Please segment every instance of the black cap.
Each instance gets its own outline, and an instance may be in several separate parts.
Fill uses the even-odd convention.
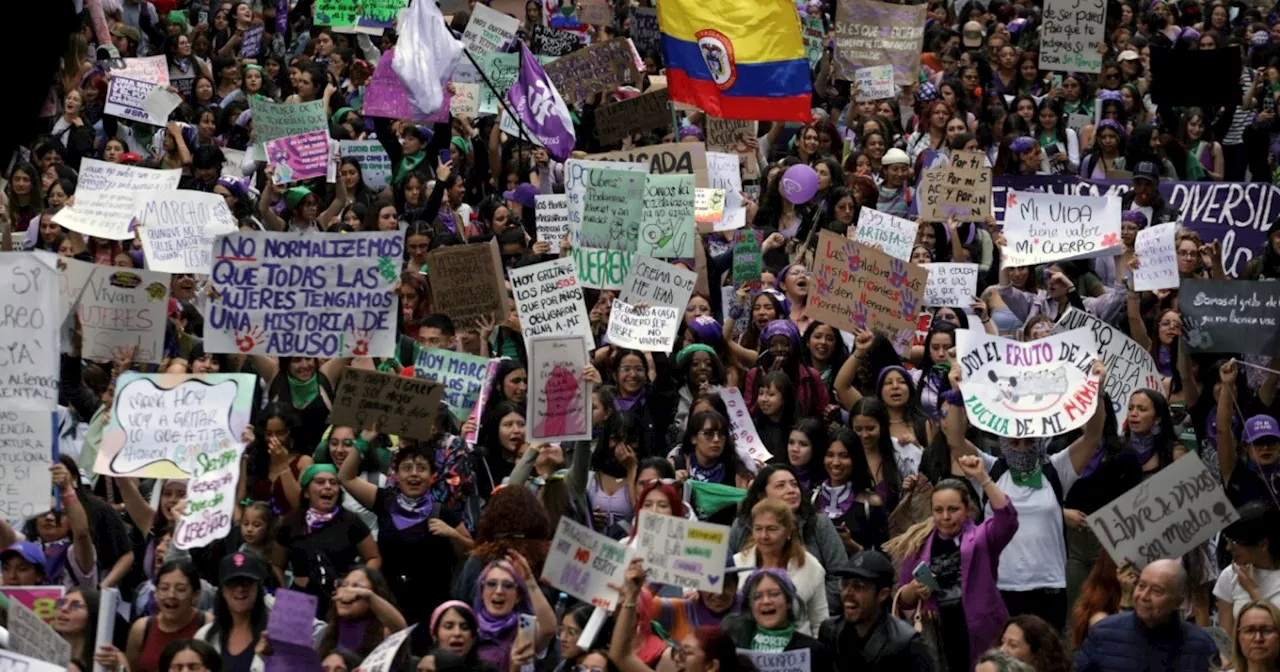
[[[833,572],[835,576],[842,578],[860,578],[870,580],[878,587],[891,586],[895,581],[895,572],[892,562],[888,556],[878,551],[872,550],[864,550],[855,554]]]
[[[219,584],[225,584],[234,579],[241,578],[259,582],[265,582],[267,575],[266,561],[260,556],[251,552],[237,552],[223,557],[220,563],[219,574]]]
[[[1159,169],[1155,163],[1151,161],[1141,161],[1134,167],[1132,175],[1134,180],[1144,179],[1154,183],[1158,183],[1160,178],[1160,173]]]

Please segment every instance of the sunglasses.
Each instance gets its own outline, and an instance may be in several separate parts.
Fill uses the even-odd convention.
[[[73,611],[86,608],[86,604],[82,601],[70,600],[65,598],[61,598],[54,601],[55,610],[56,609],[68,608]]]
[[[483,585],[485,589],[496,590],[500,587],[505,592],[509,592],[515,590],[517,585],[515,582],[495,579],[487,579]]]

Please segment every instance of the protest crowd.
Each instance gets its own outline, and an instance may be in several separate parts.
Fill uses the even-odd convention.
[[[1254,0],[638,0],[50,0],[49,90],[10,104],[23,116],[0,174],[0,670],[91,672],[1033,672],[1280,671],[1280,5]]]

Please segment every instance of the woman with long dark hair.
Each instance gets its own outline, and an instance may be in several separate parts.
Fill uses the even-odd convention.
[[[346,573],[337,589],[327,610],[326,627],[318,648],[322,656],[340,648],[349,650],[366,657],[387,637],[407,627],[405,619],[396,605],[394,596],[383,574],[372,566],[358,566]]]
[[[267,561],[253,553],[236,552],[222,557],[219,572],[219,587],[211,621],[198,630],[192,638],[212,645],[221,655],[227,672],[249,672],[261,669],[264,664],[257,654],[256,649],[259,640],[266,632],[268,611],[264,586],[267,579]]]

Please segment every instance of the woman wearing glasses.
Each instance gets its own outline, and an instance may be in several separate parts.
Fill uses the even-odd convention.
[[[473,606],[479,626],[478,653],[480,661],[501,669],[508,669],[518,661],[531,662],[536,655],[545,651],[556,633],[556,614],[538,586],[537,580],[527,560],[519,553],[512,551],[504,559],[491,562],[480,575]],[[517,637],[520,615],[535,615],[537,620],[536,641],[524,641]]]
[[[785,651],[810,650],[811,670],[832,670],[832,662],[827,659],[826,649],[814,637],[801,633],[803,614],[803,606],[796,586],[785,571],[776,569],[759,569],[744,582],[742,593],[746,603],[743,611],[725,619],[721,626],[739,649],[773,653]]]
[[[1233,664],[1235,672],[1273,672],[1280,669],[1280,612],[1274,604],[1266,600],[1259,600],[1248,603],[1242,611],[1235,635]]]
[[[448,576],[457,559],[470,551],[474,542],[461,518],[435,498],[430,490],[433,482],[433,464],[427,443],[405,442],[394,456],[391,466],[395,479],[395,486],[387,486],[385,478],[377,485],[359,474],[361,460],[355,449],[341,462],[338,477],[347,493],[375,517],[378,531],[377,547],[391,589],[411,622],[419,622],[450,597],[448,581],[436,580],[441,576]]]
[[[96,590],[81,588],[68,591],[64,597],[55,601],[53,628],[70,646],[72,660],[77,662],[81,669],[91,669],[96,655],[101,655],[105,659],[117,659],[120,652],[113,646],[108,645],[95,652],[99,598],[99,594]]]
[[[829,614],[827,593],[825,584],[826,572],[820,560],[806,550],[791,506],[781,499],[770,498],[759,502],[751,508],[752,533],[743,550],[733,556],[737,568],[757,568],[762,571],[774,570],[772,574],[789,576],[794,583],[797,606],[791,614],[792,626],[796,632],[809,636],[815,635]],[[777,629],[787,625],[772,618],[766,628]],[[773,614],[792,600],[773,602]],[[751,597],[752,583],[748,580],[744,587],[744,594]],[[760,650],[774,651],[783,649],[767,648]]]

